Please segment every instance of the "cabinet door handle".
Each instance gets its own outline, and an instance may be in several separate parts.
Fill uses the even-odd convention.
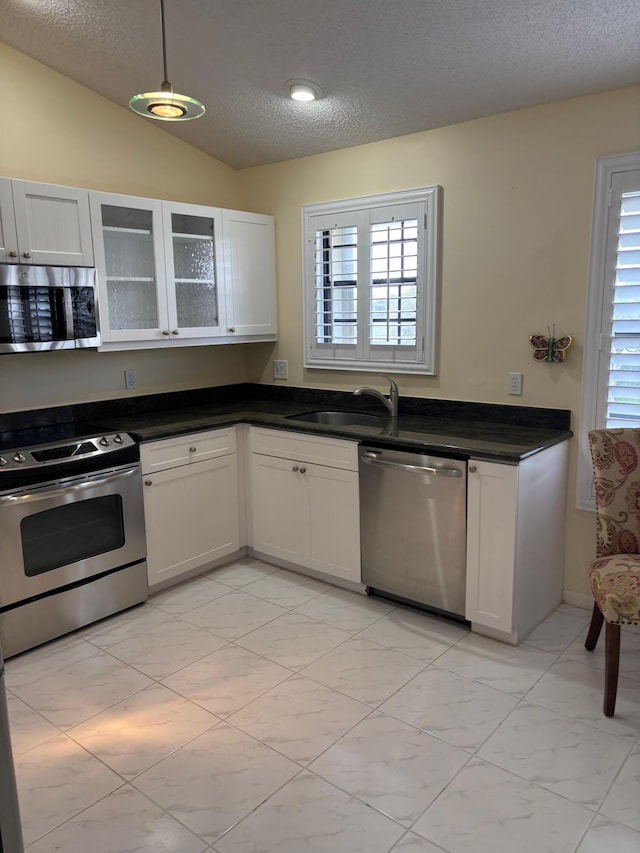
[[[189,452],[191,453],[195,453],[197,451],[197,447],[196,446],[192,446],[189,448]]]
[[[235,327],[229,327],[228,330],[229,333],[235,333]]]
[[[170,333],[169,330],[162,330],[162,335],[167,336],[169,336]]]
[[[300,469],[300,473],[302,474],[306,473],[306,469],[305,467],[301,467]]]
[[[470,465],[468,469],[469,472],[471,473],[475,473],[477,470],[477,466],[473,465]]]
[[[151,486],[152,484],[152,480],[145,480],[145,485],[147,486]]]
[[[298,472],[299,470],[299,466],[297,465],[292,466],[292,472]]]
[[[18,256],[18,254],[16,250],[12,250],[9,252],[9,256],[13,258],[14,258]]]
[[[172,330],[171,334],[174,335],[179,335],[179,330],[175,329],[177,330]]]
[[[27,258],[31,258],[31,252],[28,250],[23,253],[23,257]]]

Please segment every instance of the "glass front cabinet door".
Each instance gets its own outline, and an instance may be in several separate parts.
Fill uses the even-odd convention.
[[[165,202],[163,206],[164,241],[167,277],[167,291],[170,333],[173,338],[208,338],[219,337],[223,328],[224,300],[219,281],[221,270],[219,266],[217,248],[220,243],[220,228],[221,214],[219,209],[193,205]]]
[[[219,238],[220,211],[216,208],[107,194],[91,193],[91,203],[98,276],[99,301],[102,335],[104,344],[150,342],[154,344],[190,341],[204,343],[219,336],[224,305],[219,292],[216,242]]]
[[[107,194],[91,193],[91,212],[97,273],[101,329],[103,342],[156,341],[170,336],[166,294],[162,228],[162,206],[160,201]]]

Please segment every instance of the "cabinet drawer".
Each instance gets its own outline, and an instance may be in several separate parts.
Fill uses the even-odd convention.
[[[358,443],[350,441],[300,433],[251,427],[250,431],[249,446],[250,452],[330,466],[354,471],[358,471]]]
[[[236,451],[236,436],[235,427],[227,429],[194,433],[174,438],[141,444],[140,452],[142,471],[146,474],[178,466],[201,461],[231,454]]]

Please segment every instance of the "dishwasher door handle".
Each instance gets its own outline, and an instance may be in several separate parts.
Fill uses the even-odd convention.
[[[374,453],[363,453],[360,458],[366,464],[383,466],[398,470],[409,471],[440,476],[453,477],[462,477],[463,473],[461,469],[457,468],[438,468],[392,462],[379,459]]]

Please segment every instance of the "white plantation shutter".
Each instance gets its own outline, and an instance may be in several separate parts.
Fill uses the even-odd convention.
[[[640,153],[601,158],[597,161],[592,228],[588,298],[585,336],[577,482],[577,507],[595,509],[593,474],[587,435],[594,428],[640,427]]]
[[[354,224],[341,224],[329,222],[315,222],[315,291],[314,298],[315,308],[316,344],[344,344],[357,345],[357,250],[358,226]]]
[[[303,207],[303,280],[305,303],[305,366],[341,369],[374,370],[384,369],[396,372],[434,373],[436,295],[438,268],[438,187],[420,190],[307,206]]]
[[[416,344],[417,339],[418,223],[417,218],[372,224],[370,231],[370,282],[369,342],[373,345],[391,344],[408,346]]]
[[[610,351],[606,416],[606,426],[611,427],[640,427],[640,174],[631,172],[623,175],[616,175],[613,181],[611,207],[612,226],[617,232],[615,270],[611,327],[609,334]]]

